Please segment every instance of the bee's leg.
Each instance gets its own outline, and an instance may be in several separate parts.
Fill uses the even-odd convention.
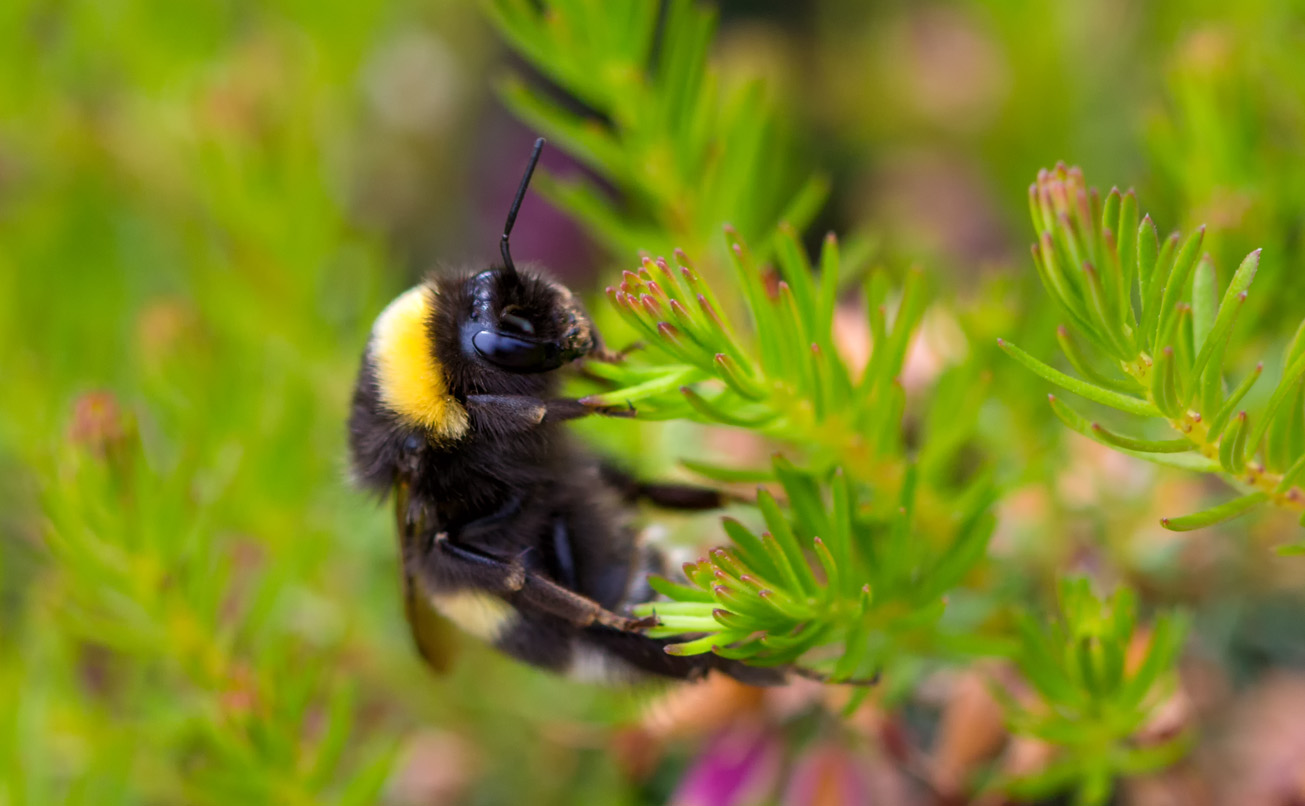
[[[525,605],[536,607],[566,620],[577,627],[604,626],[625,632],[637,632],[656,626],[659,622],[656,616],[633,618],[615,613],[604,608],[596,602],[564,587],[540,575],[526,573],[524,586],[517,592],[518,601]]]
[[[502,434],[518,433],[531,430],[546,421],[551,422],[565,421],[595,414],[610,416],[633,416],[633,409],[621,407],[598,407],[586,405],[575,399],[554,399],[546,400],[529,396],[509,395],[469,395],[466,400],[466,407],[478,430]]]
[[[565,521],[560,517],[555,520],[553,530],[553,548],[559,573],[557,574],[566,588],[573,590],[577,587],[577,580],[574,559],[574,554],[571,543],[569,530]]]
[[[609,462],[604,462],[599,469],[603,479],[610,485],[630,504],[643,499],[654,505],[665,509],[691,511],[718,509],[739,498],[728,493],[701,486],[688,484],[645,482]]]
[[[724,492],[694,485],[669,483],[640,482],[636,489],[636,498],[644,500],[656,506],[666,509],[690,511],[698,511],[722,508],[731,501],[738,500],[736,497]]]
[[[614,350],[603,345],[597,346],[586,355],[585,359],[608,363],[620,363],[631,353],[642,349],[646,346],[640,341],[635,341],[623,349],[619,350]]]
[[[559,422],[597,414],[597,415],[622,418],[630,418],[635,416],[636,412],[632,405],[622,406],[597,406],[585,404],[580,400],[575,399],[560,398],[542,401],[547,410],[545,421]]]
[[[789,672],[800,677],[820,683],[830,684],[834,683],[828,675],[820,672],[795,666],[783,667]],[[855,678],[836,681],[840,685],[861,686],[861,687],[879,684],[880,676],[877,671],[873,676],[866,678]]]
[[[465,584],[509,598],[516,604],[546,612],[563,619],[578,627],[601,625],[624,631],[639,631],[656,625],[656,618],[633,619],[607,610],[594,601],[527,569],[519,559],[508,562],[482,554],[451,542],[446,534],[442,533],[435,538],[435,548],[442,555],[434,565],[439,567],[438,574],[457,577]]]

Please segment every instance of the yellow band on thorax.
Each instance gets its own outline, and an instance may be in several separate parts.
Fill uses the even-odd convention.
[[[373,328],[370,350],[376,373],[379,396],[386,407],[412,424],[422,426],[433,436],[446,439],[457,439],[468,429],[468,415],[463,406],[448,393],[442,369],[433,351],[427,324],[435,291],[423,284],[397,297],[380,315]]]

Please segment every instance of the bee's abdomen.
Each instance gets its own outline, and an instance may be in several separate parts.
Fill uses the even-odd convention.
[[[492,643],[511,630],[519,621],[516,609],[500,597],[472,589],[447,593],[433,593],[428,596],[433,608],[463,631],[481,640]]]
[[[560,620],[542,613],[528,613],[518,612],[515,621],[493,643],[497,649],[522,662],[554,672],[564,673],[572,660],[578,631]]]

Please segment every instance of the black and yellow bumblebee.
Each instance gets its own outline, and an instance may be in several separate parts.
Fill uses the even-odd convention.
[[[783,682],[783,672],[749,667],[712,654],[680,657],[664,653],[665,642],[643,633],[656,619],[634,619],[629,608],[654,598],[646,577],[663,570],[661,553],[640,543],[628,519],[638,500],[678,509],[709,509],[724,504],[720,492],[686,485],[642,483],[579,446],[564,426],[565,421],[594,414],[627,415],[629,410],[598,410],[559,396],[560,370],[579,359],[611,360],[580,301],[565,287],[534,270],[516,268],[510,254],[509,237],[544,141],[539,139],[506,220],[500,244],[502,264],[474,273],[434,276],[394,300],[375,321],[358,378],[348,427],[353,472],[360,485],[382,494],[394,493],[406,612],[418,649],[431,665],[440,664],[440,616],[520,661],[584,680],[618,682],[649,676],[696,679],[714,668],[753,685]]]

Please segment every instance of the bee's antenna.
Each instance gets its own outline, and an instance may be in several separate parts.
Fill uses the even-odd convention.
[[[506,269],[515,273],[515,267],[509,249],[509,237],[543,147],[546,141],[541,136],[535,142],[530,159],[505,222],[500,244],[502,258]]]

